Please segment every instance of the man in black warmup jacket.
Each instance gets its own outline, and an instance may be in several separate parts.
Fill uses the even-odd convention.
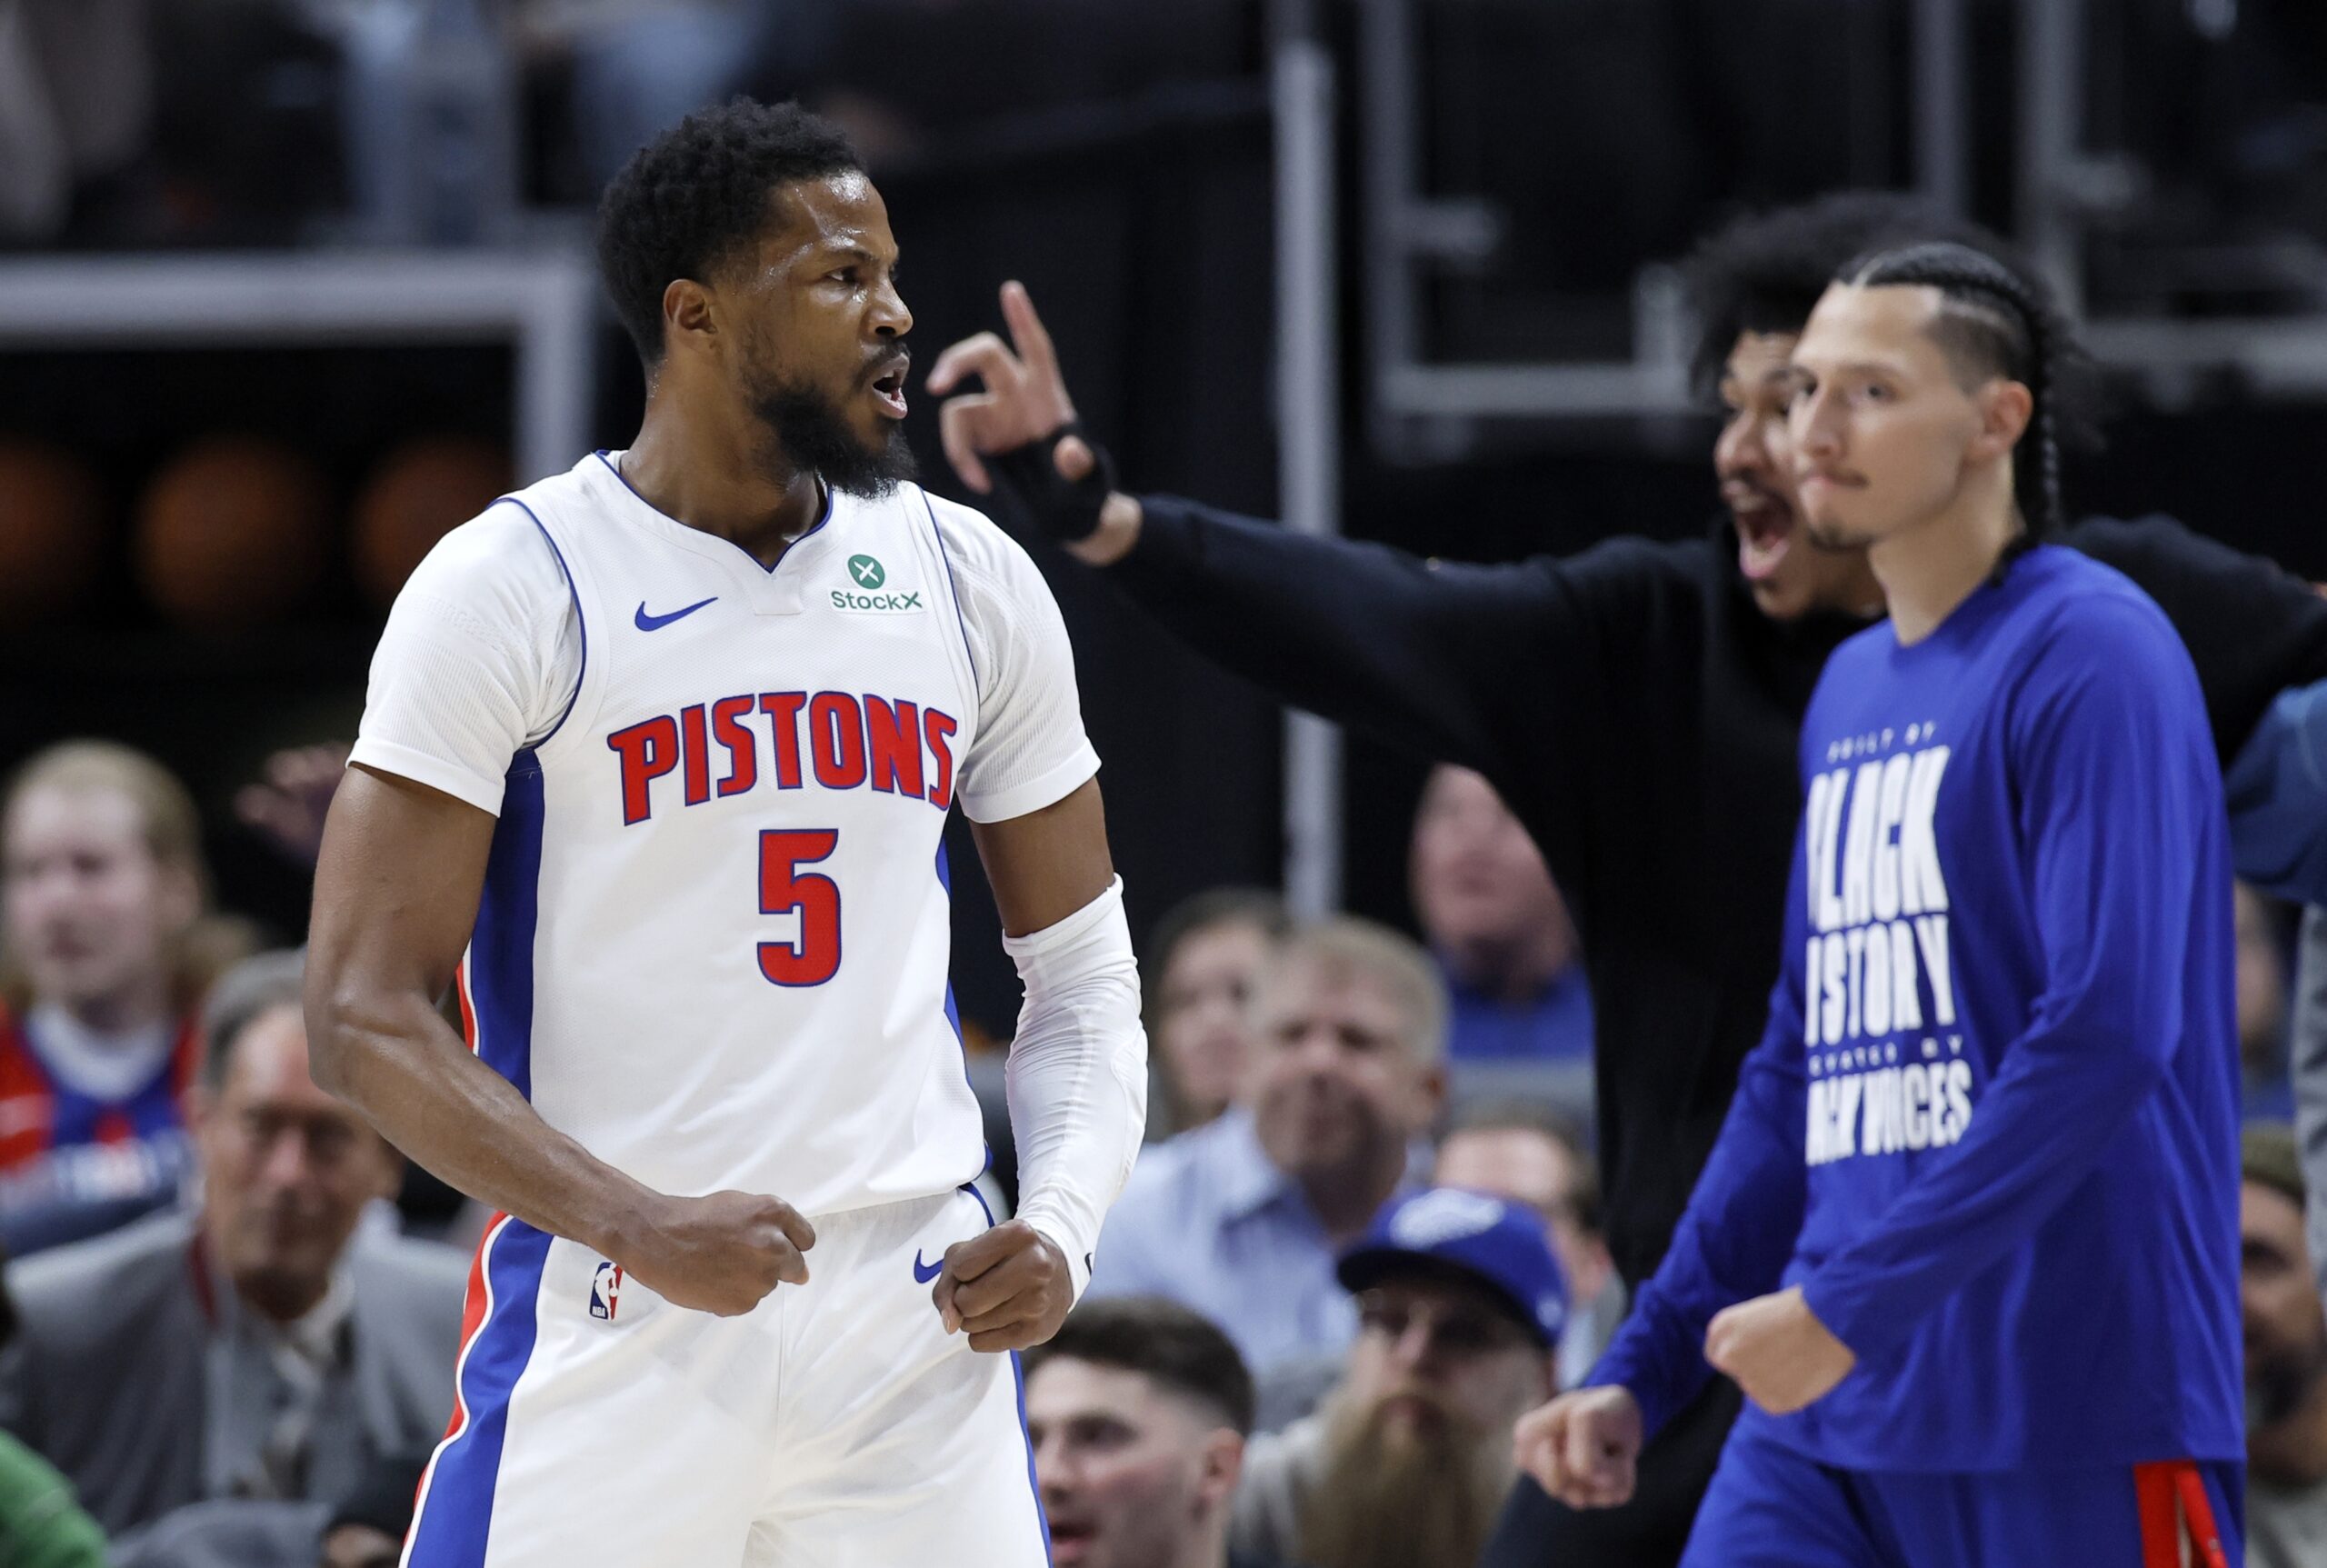
[[[1003,291],[1016,350],[984,334],[947,349],[928,379],[941,395],[975,375],[984,389],[948,400],[942,419],[948,457],[1020,536],[1055,539],[1192,645],[1280,697],[1422,756],[1475,767],[1494,783],[1539,843],[1581,930],[1596,1014],[1599,1146],[1609,1244],[1628,1286],[1653,1273],[1721,1125],[1742,1059],[1759,1038],[1774,975],[1799,794],[1794,750],[1800,719],[1827,653],[1882,611],[1863,553],[1823,553],[1803,537],[1783,441],[1786,360],[1826,282],[1852,257],[1883,245],[1944,237],[1999,250],[1994,237],[1929,218],[1898,198],[1853,194],[1739,223],[1709,240],[1692,268],[1704,335],[1696,367],[1728,405],[1714,459],[1728,514],[1701,538],[1674,544],[1616,537],[1576,555],[1483,567],[1427,561],[1377,545],[1306,536],[1178,499],[1116,492],[1103,453],[1080,434],[1052,348],[1022,288]],[[2281,690],[2327,677],[2327,604],[2292,575],[2162,520],[2083,523],[2065,541],[2128,574],[2160,604],[2189,644],[2225,768]],[[1671,1568],[1738,1405],[1734,1385],[1719,1380],[1643,1454],[1634,1500],[1621,1509],[1577,1514],[1523,1479],[1485,1554],[1485,1568]]]

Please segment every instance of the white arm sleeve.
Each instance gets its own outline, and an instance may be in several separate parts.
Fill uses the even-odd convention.
[[[1097,773],[1100,762],[1084,732],[1070,641],[1050,587],[1023,547],[978,513],[932,498],[963,618],[979,693],[978,726],[961,768],[958,795],[966,816],[980,824],[1004,821],[1041,809],[1064,797]]]
[[[1059,1246],[1068,1261],[1074,1293],[1078,1300],[1088,1284],[1103,1222],[1131,1171],[1143,1140],[1147,1088],[1146,1044],[1141,1021],[1139,983],[1118,878],[1093,903],[1048,928],[1004,942],[1024,984],[1024,1000],[1006,1066],[1007,1100],[1020,1171],[1019,1216]]]
[[[444,536],[414,573],[394,603],[372,662],[365,712],[350,761],[427,785],[498,815],[512,756],[555,730],[578,686],[581,671],[580,630],[569,584],[553,549],[527,512],[516,505],[497,505]]]

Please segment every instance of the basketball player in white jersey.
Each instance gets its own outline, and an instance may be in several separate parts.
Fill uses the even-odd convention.
[[[886,210],[838,131],[795,108],[737,103],[694,117],[639,152],[601,208],[601,269],[647,366],[648,408],[636,441],[506,498],[446,538],[407,584],[376,653],[363,731],[330,816],[318,874],[306,1002],[316,1074],[413,1157],[498,1211],[475,1264],[452,1430],[432,1462],[404,1561],[416,1567],[905,1568],[942,1552],[949,1568],[1035,1568],[1048,1554],[1024,1438],[1015,1352],[1050,1337],[1086,1281],[1102,1220],[1137,1151],[1146,1081],[1135,975],[1062,621],[1027,556],[984,517],[919,491],[900,434],[908,325]],[[970,821],[1026,992],[1008,1078],[1024,1193],[1017,1219],[994,1226],[969,1186],[986,1159],[947,987],[948,905],[940,832],[956,796]],[[440,1021],[436,999],[456,984],[471,1044]]]

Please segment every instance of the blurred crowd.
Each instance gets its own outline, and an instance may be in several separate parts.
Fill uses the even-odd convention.
[[[868,156],[885,163],[939,149],[950,126],[1004,112],[1034,113],[1170,78],[1228,75],[1248,64],[1257,14],[1241,0],[1175,0],[1173,5],[1099,9],[1059,0],[0,0],[0,246],[134,247],[301,244],[475,245],[521,238],[524,211],[586,205],[630,151],[688,109],[742,91],[770,101],[798,95],[848,127]],[[1011,68],[1007,104],[958,69],[969,51]]]
[[[1426,783],[1409,845],[1418,940],[1353,916],[1299,923],[1263,890],[1209,891],[1157,920],[1143,956],[1157,1125],[1104,1235],[1093,1286],[1057,1339],[1029,1357],[1026,1420],[1057,1563],[1095,1568],[1349,1567],[1473,1563],[1513,1483],[1512,1422],[1587,1373],[1625,1308],[1600,1224],[1591,1128],[1591,1015],[1565,908],[1529,837],[1477,774],[1443,766]],[[483,1219],[432,1186],[309,1075],[298,951],[258,951],[252,927],[212,907],[194,801],[161,764],[125,746],[88,740],[49,748],[19,769],[0,808],[0,1236],[10,1253],[0,1326],[0,1550],[39,1564],[373,1564],[394,1563],[424,1456],[448,1420],[467,1260]],[[2327,1337],[2292,1132],[2294,1064],[2313,1094],[2327,1054],[2327,922],[2294,935],[2282,908],[2241,888],[2239,1009],[2249,1108],[2242,1217],[2255,1533],[2259,1561],[2308,1562],[2327,1546]],[[312,854],[342,753],[325,747],[277,756],[237,812],[293,855]]]

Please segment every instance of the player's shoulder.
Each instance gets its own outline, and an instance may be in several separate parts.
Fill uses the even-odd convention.
[[[478,514],[454,527],[432,548],[427,558],[436,573],[498,570],[550,556],[550,546],[542,530],[516,494],[497,498]]]
[[[2116,710],[2176,714],[2200,730],[2205,725],[2204,700],[2187,648],[2162,610],[2139,586],[2116,570],[2064,547],[2038,551],[2027,564],[2040,570],[2022,603],[2024,634],[2014,644],[2007,702],[2012,710],[2030,716],[2077,711],[2092,701],[2102,700]]]
[[[497,499],[475,516],[451,529],[429,552],[404,584],[401,597],[464,609],[492,624],[513,619],[530,625],[571,611],[572,590],[564,561],[533,510],[524,504],[528,490]]]
[[[2182,640],[2162,608],[2140,585],[2116,567],[2070,547],[2046,547],[2032,554],[2030,563],[2041,574],[2030,595],[2046,636],[2099,660],[2170,651],[2182,655]]]
[[[1039,571],[1023,545],[976,507],[934,494],[914,484],[900,485],[897,494],[925,513],[949,564],[960,575],[965,574],[983,583],[1008,590],[1043,582]]]

